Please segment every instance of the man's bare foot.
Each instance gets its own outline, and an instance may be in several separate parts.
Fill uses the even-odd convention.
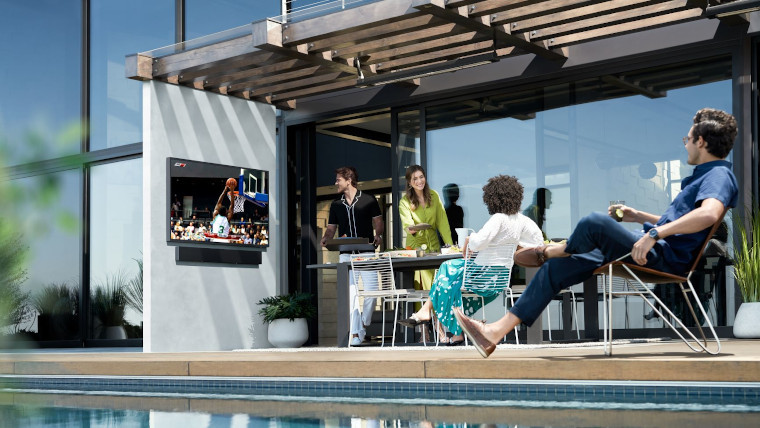
[[[545,247],[544,254],[547,259],[552,258],[567,257],[571,254],[566,253],[565,251],[567,244],[550,244]]]

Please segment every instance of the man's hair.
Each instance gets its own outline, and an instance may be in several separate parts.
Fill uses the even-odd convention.
[[[487,207],[489,214],[501,213],[509,215],[515,214],[519,211],[523,196],[523,186],[515,176],[499,175],[489,179],[487,183],[483,188],[483,200]]]
[[[227,207],[223,206],[219,208],[218,213],[220,215],[226,217],[227,213]]]
[[[350,180],[351,184],[355,187],[357,187],[358,179],[358,174],[355,168],[351,166],[341,167],[335,170],[335,173],[341,177],[346,180]]]
[[[711,108],[703,108],[697,112],[693,120],[694,124],[692,136],[695,139],[702,137],[707,144],[706,148],[709,153],[722,159],[727,157],[733,146],[738,130],[736,119],[730,114],[724,111]]]

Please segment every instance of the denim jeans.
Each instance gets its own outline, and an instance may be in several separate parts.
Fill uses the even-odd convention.
[[[549,259],[541,266],[525,291],[510,310],[516,316],[525,324],[529,326],[538,318],[551,301],[553,297],[563,289],[582,282],[592,276],[594,270],[629,253],[634,245],[643,235],[642,231],[630,231],[604,213],[593,213],[580,220],[575,230],[568,239],[566,252],[572,255],[568,257]],[[658,270],[670,272],[662,257],[662,245],[664,241],[660,240],[649,252],[646,266]]]

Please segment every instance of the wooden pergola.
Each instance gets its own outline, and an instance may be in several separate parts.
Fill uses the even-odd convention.
[[[270,19],[252,23],[248,31],[213,43],[191,48],[189,43],[176,45],[169,49],[129,55],[126,62],[126,77],[139,80],[157,80],[271,104],[283,109],[294,109],[298,99],[349,88],[397,83],[416,85],[426,76],[481,65],[512,56],[529,54],[563,62],[571,54],[573,45],[638,31],[716,17],[734,22],[747,21],[746,10],[757,5],[758,1],[680,0],[384,0],[297,22],[277,22]],[[630,88],[638,83],[620,80],[619,84]]]

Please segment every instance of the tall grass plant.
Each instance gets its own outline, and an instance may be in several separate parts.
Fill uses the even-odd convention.
[[[740,238],[738,244],[734,246],[734,275],[742,295],[743,301],[748,303],[753,302],[760,302],[760,241],[760,212],[758,209],[758,204],[754,203],[752,208],[745,211],[746,214],[745,219],[737,218],[735,224]]]

